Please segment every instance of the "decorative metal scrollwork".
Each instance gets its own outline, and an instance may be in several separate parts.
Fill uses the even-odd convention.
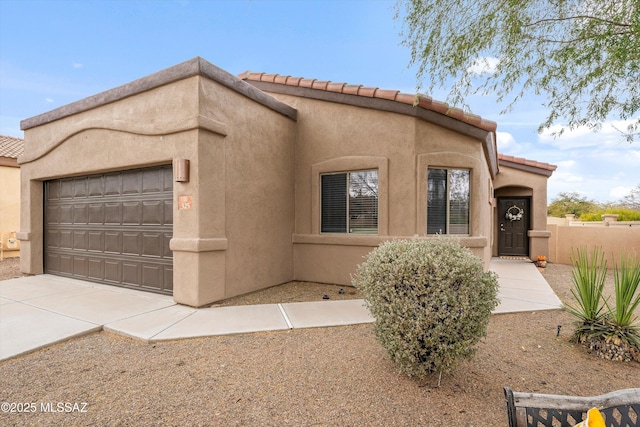
[[[519,207],[515,205],[511,206],[513,207],[508,208],[505,215],[506,219],[507,219],[513,222],[514,221],[518,221],[522,220],[524,214],[524,210]]]

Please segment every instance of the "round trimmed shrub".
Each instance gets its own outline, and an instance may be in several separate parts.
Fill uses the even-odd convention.
[[[356,277],[352,279],[353,285],[361,290],[366,304],[375,320],[374,326],[377,338],[401,371],[410,376],[423,378],[434,372],[451,372],[461,360],[471,358],[475,353],[477,343],[485,336],[491,312],[498,304],[497,294],[498,286],[496,273],[484,271],[482,261],[452,238],[436,237],[431,239],[396,240],[383,243],[369,254],[365,262],[358,266]]]

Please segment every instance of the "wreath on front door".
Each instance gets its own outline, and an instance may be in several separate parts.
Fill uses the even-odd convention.
[[[524,210],[519,207],[515,205],[514,205],[508,209],[507,210],[505,216],[508,220],[512,221],[518,221],[522,220],[524,214]]]

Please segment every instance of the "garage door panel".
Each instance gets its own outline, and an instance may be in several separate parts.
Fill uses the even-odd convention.
[[[83,256],[73,256],[73,270],[72,275],[76,276],[88,277],[88,269],[87,265],[88,259]]]
[[[135,174],[122,174],[122,194],[124,195],[139,194],[141,191],[141,175],[137,173]]]
[[[104,260],[102,259],[91,257],[88,261],[88,272],[87,274],[89,279],[96,280],[100,281],[104,279]]]
[[[88,224],[96,224],[100,225],[105,223],[104,218],[105,208],[103,203],[90,203],[87,205],[88,217]]]
[[[146,287],[155,288],[162,286],[162,266],[158,265],[148,264],[142,264],[142,285]]]
[[[88,178],[88,197],[93,198],[100,198],[104,196],[104,176],[92,176]]]
[[[73,184],[73,180],[69,179],[64,179],[59,181],[59,196],[58,194],[59,199],[70,199],[72,198],[74,193]]]
[[[45,272],[168,294],[172,294],[172,253],[168,245],[172,235],[173,212],[172,167],[168,166],[56,180],[45,182]]]
[[[104,281],[108,283],[117,284],[123,283],[122,282],[121,265],[121,261],[114,259],[104,259]]]
[[[87,205],[85,204],[79,204],[77,205],[73,205],[73,223],[76,224],[87,224],[88,222],[88,218]]]
[[[60,249],[72,249],[73,241],[73,231],[71,230],[61,230],[59,233],[58,246],[56,246]]]
[[[173,224],[173,214],[172,201],[169,201],[165,200],[164,203],[164,214],[165,224]]]
[[[122,225],[139,225],[141,222],[141,216],[142,212],[141,207],[141,203],[137,201],[130,202],[123,202],[122,207]]]
[[[134,231],[127,231],[122,233],[122,243],[123,241],[122,249],[122,253],[126,255],[141,255],[141,233]]]
[[[140,273],[141,266],[139,262],[122,261],[122,282],[125,284],[141,286]]]
[[[173,287],[173,270],[172,266],[167,266],[166,264],[163,268],[164,277],[163,278],[164,290],[168,292],[168,291],[172,291]]]
[[[163,247],[164,241],[162,233],[142,233],[142,253],[146,256],[150,256],[161,257],[163,254]]]
[[[122,232],[116,231],[104,231],[105,239],[105,247],[104,251],[108,253],[114,254],[123,253],[122,246]]]
[[[149,201],[144,201],[142,204],[142,224],[147,225],[159,225],[164,223],[164,201],[160,200],[151,200]]]
[[[86,230],[78,230],[73,232],[73,249],[76,250],[86,251],[88,248],[87,240],[88,238],[88,234]]]
[[[74,198],[86,198],[88,195],[88,185],[87,187],[88,182],[87,178],[77,178],[73,180],[74,196]]]
[[[58,264],[59,268],[58,272],[60,273],[69,275],[73,273],[73,257],[70,255],[64,254],[59,255]]]
[[[108,202],[104,204],[104,210],[105,224],[111,224],[118,225],[122,224],[122,208],[121,203],[117,202]]]
[[[121,194],[122,187],[121,182],[121,174],[108,174],[104,176],[104,185],[105,187],[104,192],[104,196],[117,196]]]
[[[59,223],[60,219],[60,206],[55,206],[47,205],[47,206],[45,210],[45,217],[48,224],[55,224]]]
[[[88,251],[97,252],[102,252],[105,250],[104,241],[105,243],[104,234],[106,234],[102,231],[90,231],[87,233],[88,237],[88,243],[87,247]]]
[[[57,223],[60,224],[73,224],[73,205],[64,204],[59,206],[58,214],[59,214]]]
[[[143,179],[141,191],[145,193],[158,193],[163,192],[164,186],[164,175],[163,171],[159,170],[151,170],[143,172],[142,181]]]

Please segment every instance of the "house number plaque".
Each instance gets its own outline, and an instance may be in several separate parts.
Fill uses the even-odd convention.
[[[190,196],[179,196],[178,199],[178,209],[181,210],[192,210],[193,203],[192,200],[192,196],[188,195]]]

